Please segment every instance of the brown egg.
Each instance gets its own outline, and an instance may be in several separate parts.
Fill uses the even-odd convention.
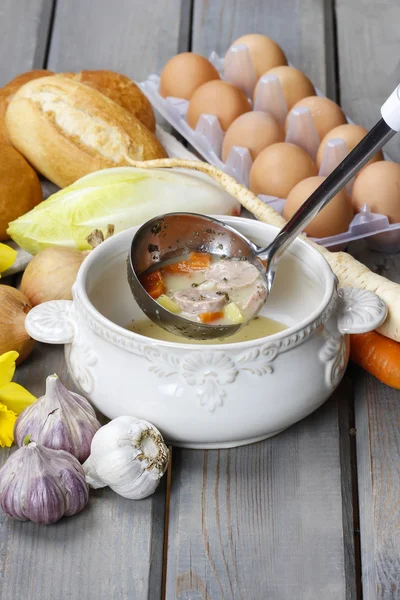
[[[341,108],[334,102],[330,99],[314,95],[314,96],[305,97],[294,105],[287,117],[285,125],[285,130],[287,131],[289,119],[292,111],[297,108],[302,107],[307,107],[310,111],[320,140],[332,129],[338,126],[346,123],[346,118]]]
[[[195,90],[208,81],[220,79],[219,73],[207,59],[197,54],[189,52],[185,52],[174,56],[165,66],[161,74],[159,92],[164,98],[170,96],[190,100]]]
[[[299,101],[304,98],[315,94],[315,89],[311,82],[303,72],[291,66],[278,66],[267,71],[262,75],[275,75],[278,79],[281,85],[284,96],[289,110]],[[254,93],[254,102],[256,97],[259,84],[258,81]]]
[[[260,34],[247,34],[237,39],[232,45],[245,44],[249,49],[253,65],[255,69],[257,77],[258,79],[264,73],[273,67],[287,64],[286,56],[278,44],[268,37]]]
[[[359,211],[366,202],[372,212],[379,213],[387,216],[390,223],[400,223],[400,164],[389,161],[380,161],[368,165],[361,171],[355,181],[352,192],[352,202],[355,210]]]
[[[268,146],[275,143],[284,141],[285,135],[282,126],[269,114],[259,111],[252,111],[239,116],[229,127],[224,138],[222,149],[222,159],[225,163],[230,151],[233,146],[240,146],[248,149],[253,161],[263,149]]]
[[[211,81],[204,84],[195,91],[190,101],[187,113],[187,123],[195,130],[198,120],[202,114],[208,114],[217,115],[222,129],[226,131],[235,119],[241,115],[251,110],[251,106],[244,92],[226,81]]]
[[[367,133],[366,129],[358,125],[352,124],[345,124],[334,128],[325,135],[318,149],[316,161],[318,169],[321,165],[325,148],[328,141],[335,139],[343,139],[346,144],[348,152],[351,152],[354,148]],[[378,152],[367,164],[378,161],[383,160],[383,156],[382,152]]]
[[[309,224],[305,229],[308,236],[318,238],[328,237],[342,233],[347,231],[354,215],[350,199],[345,190],[341,190],[329,203]],[[288,196],[284,206],[283,215],[285,219],[289,219],[307,199],[321,184],[325,179],[325,177],[315,176],[303,180],[296,185],[291,191]]]
[[[281,198],[286,198],[291,190],[297,183],[306,178],[317,174],[317,168],[310,156],[302,148],[290,143],[276,143],[264,149],[257,157],[252,166],[250,173],[250,188],[256,195],[261,194],[275,196]]]

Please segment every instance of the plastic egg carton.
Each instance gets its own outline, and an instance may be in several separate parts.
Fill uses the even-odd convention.
[[[224,133],[216,115],[202,114],[194,131],[188,124],[186,118],[189,103],[186,99],[172,97],[164,98],[159,94],[160,76],[153,74],[139,85],[154,107],[206,161],[228,174],[247,187],[249,183],[249,174],[253,162],[248,148],[233,146],[225,162],[222,161],[221,154]],[[251,99],[257,82],[256,75],[247,46],[241,44],[231,47],[226,56],[225,61],[214,52],[210,55],[209,60],[220,72],[221,78],[244,90],[255,110],[268,112],[284,126],[288,112],[288,108],[278,78],[273,75],[263,75],[259,81],[256,95],[253,103]],[[379,251],[394,252],[400,248],[400,224],[390,224],[386,216],[371,212],[365,204],[363,208],[353,219],[347,232],[326,238],[310,238],[321,244],[334,249],[344,247],[352,241],[363,238],[368,238],[368,246]],[[304,149],[315,160],[320,141],[309,108],[299,107],[291,111],[286,134],[285,141],[295,144]],[[330,140],[326,146],[318,175],[326,176],[330,174],[348,153],[344,140]],[[261,195],[260,199],[282,214],[285,199]],[[345,187],[351,196],[354,179]],[[317,88],[316,95],[325,96]],[[354,123],[348,118],[348,123]]]

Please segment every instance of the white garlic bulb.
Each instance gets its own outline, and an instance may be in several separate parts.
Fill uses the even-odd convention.
[[[149,422],[129,416],[122,416],[111,421],[96,432],[92,440],[90,456],[83,465],[87,483],[93,488],[98,488],[108,486],[121,496],[131,499],[142,499],[154,493],[168,465],[169,457],[169,452],[159,431]]]

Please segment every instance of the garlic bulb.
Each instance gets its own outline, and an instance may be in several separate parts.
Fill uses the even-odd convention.
[[[22,446],[24,438],[29,434],[35,442],[48,448],[66,450],[83,463],[90,455],[90,447],[94,434],[101,426],[90,403],[83,397],[66,389],[57,376],[53,375],[46,378],[46,393],[33,404],[25,409],[17,419],[14,429],[14,438],[18,446]]]
[[[59,247],[54,246],[41,250],[30,262],[26,268],[21,281],[21,291],[29,300],[33,306],[52,300],[72,300],[72,287],[75,281],[79,269],[82,263],[89,251],[83,252],[73,248]]]
[[[9,286],[4,285],[0,285],[0,355],[10,351],[16,351],[19,355],[17,362],[18,365],[29,355],[35,345],[35,341],[30,338],[25,329],[24,324],[26,315],[32,307],[26,297],[18,290]]]
[[[12,454],[0,471],[0,505],[5,514],[14,519],[44,524],[54,523],[64,516],[70,516],[79,512],[87,505],[89,498],[89,491],[81,465],[74,457],[65,451],[46,448],[30,441],[28,435],[22,447]]]
[[[83,466],[88,484],[94,488],[98,488],[108,486],[121,496],[131,499],[142,499],[152,494],[156,489],[168,465],[169,452],[159,431],[152,425],[146,421],[128,416],[122,416],[113,420],[97,431],[92,440],[90,456]]]

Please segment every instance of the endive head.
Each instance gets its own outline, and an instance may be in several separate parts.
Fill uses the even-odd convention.
[[[178,171],[129,167],[117,167],[90,174],[51,196],[29,212],[9,224],[8,235],[24,249],[33,254],[50,245],[73,247],[83,250],[90,249],[87,238],[94,229],[102,230],[105,236],[107,226],[111,224],[115,226],[115,233],[128,229],[165,212],[191,211],[206,214],[238,214],[239,205],[236,199],[204,175]]]

